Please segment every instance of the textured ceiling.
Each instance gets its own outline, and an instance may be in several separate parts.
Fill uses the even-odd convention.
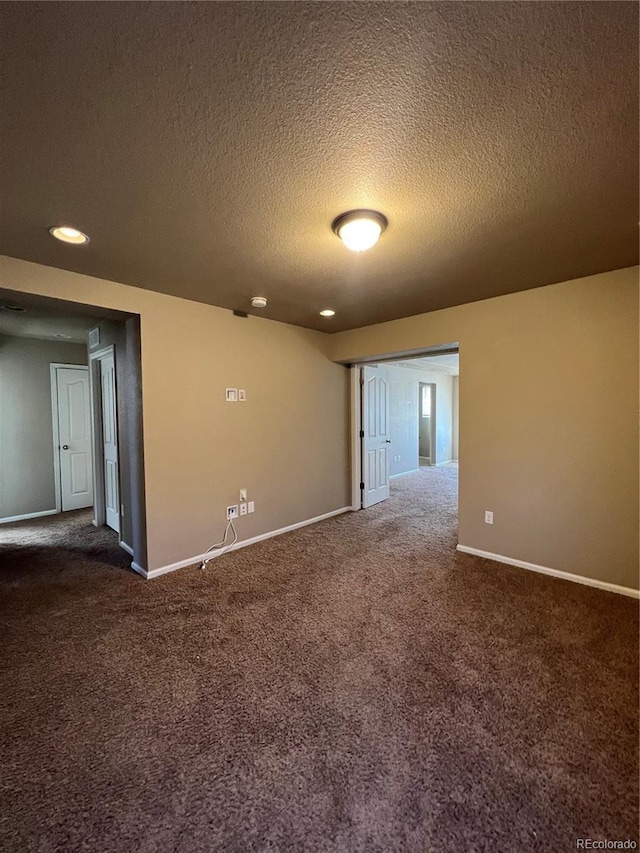
[[[100,319],[125,320],[131,315],[97,307],[92,313],[86,306],[29,294],[23,294],[0,288],[0,339],[3,335],[53,340],[63,340],[76,343],[87,343],[87,331],[94,326]],[[10,310],[18,307],[20,311]]]
[[[459,375],[459,353],[452,354],[405,359],[394,362],[384,362],[393,366],[413,369],[418,369],[433,372],[440,372],[452,375]]]
[[[61,340],[76,343],[87,343],[87,331],[96,325],[97,319],[89,317],[74,317],[53,315],[47,312],[36,310],[25,313],[16,313],[9,311],[4,311],[0,304],[0,336],[5,335],[50,340]]]
[[[251,295],[268,296],[266,316],[331,332],[635,264],[638,256],[638,5],[612,2],[374,3],[195,3],[0,3],[3,38],[2,214],[0,250],[6,254],[230,308],[247,309]],[[351,254],[331,232],[331,221],[342,211],[361,206],[382,210],[390,223],[378,245],[364,255]],[[46,233],[51,224],[72,224],[92,236],[89,247],[59,245]],[[327,306],[338,312],[330,321],[317,316]]]

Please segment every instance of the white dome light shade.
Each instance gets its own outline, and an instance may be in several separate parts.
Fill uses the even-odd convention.
[[[358,252],[366,251],[376,244],[381,234],[388,224],[386,217],[376,211],[368,210],[354,210],[340,215],[334,222],[332,227],[335,232],[349,249]]]
[[[324,309],[320,311],[320,315],[324,317],[331,317],[335,315],[335,311],[332,309]]]
[[[57,239],[63,242],[75,245],[83,245],[89,243],[89,237],[82,232],[74,228],[66,226],[57,226],[49,229],[50,234]]]

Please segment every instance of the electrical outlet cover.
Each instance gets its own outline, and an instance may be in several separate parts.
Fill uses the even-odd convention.
[[[227,520],[238,518],[239,513],[238,510],[238,505],[227,506]]]
[[[244,517],[247,513],[247,504],[243,502],[243,503],[240,504],[240,515]]]
[[[240,488],[240,501],[243,502],[247,500],[247,490],[246,488],[242,488],[241,490]]]

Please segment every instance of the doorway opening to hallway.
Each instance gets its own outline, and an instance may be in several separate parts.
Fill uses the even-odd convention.
[[[144,508],[139,317],[102,308],[0,289],[0,390],[3,405],[0,410],[0,465],[4,474],[0,486],[0,539],[14,546],[13,559],[39,543],[43,548],[52,542],[69,553],[112,553],[111,565],[146,565],[146,529]]]
[[[459,445],[458,391],[460,366],[457,345],[449,345],[445,351],[432,351],[403,358],[398,357],[352,366],[352,509],[365,509],[389,499],[396,489],[404,488],[403,481],[409,479],[419,502],[422,483],[426,488],[428,474],[437,469],[450,469],[447,480],[457,480]],[[440,481],[435,474],[431,478],[435,484]]]

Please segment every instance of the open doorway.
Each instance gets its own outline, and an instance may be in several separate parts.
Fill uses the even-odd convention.
[[[424,466],[435,465],[436,413],[436,407],[437,387],[436,383],[419,382],[418,387],[419,398],[418,413],[418,443],[419,465]]]
[[[3,474],[0,486],[0,536],[21,547],[56,542],[58,547],[66,546],[69,553],[107,553],[111,547],[114,566],[123,562],[137,570],[146,565],[139,316],[0,289],[0,462]]]
[[[352,505],[354,509],[365,509],[388,499],[400,486],[401,478],[438,469],[454,469],[447,477],[457,482],[458,448],[458,396],[459,352],[452,346],[445,352],[430,352],[405,358],[391,358],[376,362],[352,366]],[[415,485],[418,489],[427,480],[418,478]]]

